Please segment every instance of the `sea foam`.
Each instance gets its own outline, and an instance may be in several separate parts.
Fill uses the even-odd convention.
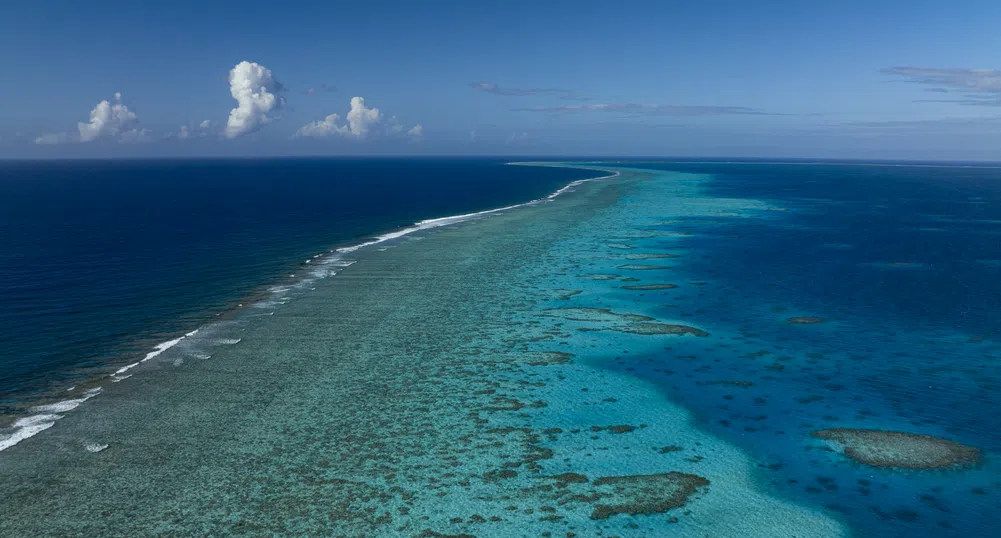
[[[70,399],[50,404],[36,406],[29,409],[34,414],[17,420],[10,427],[6,428],[7,433],[0,433],[0,452],[53,426],[55,422],[63,417],[60,413],[71,411],[87,400],[100,393],[102,389],[98,387],[87,391],[81,398]]]

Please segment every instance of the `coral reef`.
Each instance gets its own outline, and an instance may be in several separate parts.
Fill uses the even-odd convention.
[[[702,330],[688,326],[676,324],[668,324],[649,322],[643,323],[636,323],[629,325],[608,327],[603,329],[581,328],[580,331],[587,332],[604,330],[641,335],[692,335],[700,337],[705,337],[710,334]]]
[[[616,313],[608,309],[596,308],[560,308],[546,309],[539,316],[559,318],[574,321],[601,322],[644,321],[651,321],[655,318],[636,314],[622,314]]]
[[[644,285],[632,285],[622,286],[622,289],[640,291],[647,291],[660,290],[673,289],[679,287],[674,284],[646,284]]]
[[[968,446],[946,439],[934,436],[894,431],[845,428],[837,428],[814,431],[812,435],[817,438],[834,442],[839,446],[846,457],[861,463],[875,467],[886,468],[917,469],[943,469],[975,466],[981,462],[981,451],[977,448]]]
[[[803,317],[792,317],[788,318],[787,322],[791,324],[815,324],[825,322],[824,318],[818,317],[805,316]]]
[[[670,266],[655,265],[639,264],[626,264],[624,265],[617,266],[618,269],[629,270],[659,270],[670,269]]]

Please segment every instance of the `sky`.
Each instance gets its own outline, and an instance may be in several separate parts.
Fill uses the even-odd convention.
[[[750,2],[743,0],[572,2],[559,0],[302,2],[210,1],[36,1],[4,3],[0,19],[0,158],[230,157],[300,155],[464,155],[768,157],[1001,161],[1001,1],[817,0]]]

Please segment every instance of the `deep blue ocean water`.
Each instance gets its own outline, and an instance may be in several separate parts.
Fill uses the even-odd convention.
[[[729,342],[707,351],[680,344],[653,356],[621,357],[606,366],[658,383],[666,396],[692,409],[701,426],[749,451],[761,464],[761,479],[795,501],[824,508],[843,517],[860,536],[992,536],[1001,506],[1001,469],[994,457],[1001,449],[1001,311],[1001,168],[778,164],[674,163],[629,164],[633,166],[711,175],[704,187],[707,197],[763,200],[775,211],[769,218],[695,218],[664,228],[689,231],[691,236],[667,246],[684,255],[676,276],[680,289],[639,298],[660,316],[691,321]],[[883,429],[946,437],[984,450],[984,462],[979,469],[960,471],[897,471],[868,468],[826,450],[810,436],[813,430],[837,427]],[[790,316],[819,316],[825,323],[799,326],[785,323]],[[721,382],[728,379],[751,383],[744,388]]]
[[[94,374],[90,367],[121,363],[166,338],[193,329],[262,287],[280,280],[316,253],[421,220],[521,203],[550,193],[575,180],[594,176],[594,172],[575,169],[508,166],[498,159],[348,160],[288,159],[266,160],[0,162],[0,346],[0,407]]]

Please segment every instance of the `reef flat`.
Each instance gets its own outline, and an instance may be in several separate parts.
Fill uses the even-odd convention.
[[[132,377],[113,384],[45,432],[0,453],[0,535],[67,535],[608,536],[712,535],[717,536],[839,536],[847,532],[835,516],[776,495],[757,479],[758,463],[746,453],[701,428],[688,412],[647,381],[596,366],[627,351],[637,355],[685,342],[713,342],[707,331],[602,292],[607,282],[587,275],[610,274],[591,268],[580,243],[606,244],[623,229],[609,224],[625,194],[649,181],[686,181],[686,177],[625,170],[620,178],[583,184],[554,200],[400,238],[386,248],[357,250],[339,274],[208,328],[131,370]]]

